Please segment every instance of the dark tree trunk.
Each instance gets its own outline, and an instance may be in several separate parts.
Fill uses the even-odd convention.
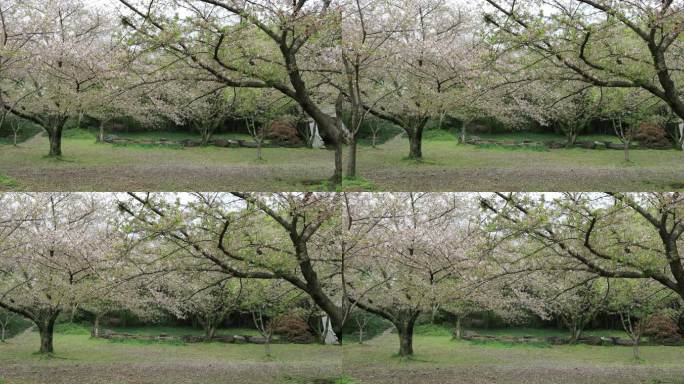
[[[409,158],[416,160],[422,159],[422,130],[416,130],[409,134],[410,148]]]
[[[409,158],[415,160],[421,160],[423,156],[422,153],[422,138],[423,132],[428,120],[424,118],[417,123],[414,127],[404,128],[409,137],[410,145],[410,149]]]
[[[415,317],[410,318],[410,319],[398,322],[399,323],[395,325],[397,329],[400,343],[399,355],[402,357],[408,357],[413,355],[413,336],[415,321]]]
[[[57,314],[53,314],[47,319],[37,324],[39,330],[40,338],[40,354],[50,354],[54,352],[53,342],[54,328],[55,322],[57,318]]]
[[[62,132],[64,123],[61,123],[48,130],[49,140],[50,147],[49,156],[53,157],[57,157],[62,155],[62,146],[61,148],[62,140]]]

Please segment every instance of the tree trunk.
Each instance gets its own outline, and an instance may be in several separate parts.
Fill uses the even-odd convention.
[[[335,167],[333,175],[330,180],[331,186],[334,187],[338,186],[342,184],[343,172],[343,150],[341,140],[338,139],[335,145]]]
[[[57,313],[49,318],[38,324],[38,326],[40,337],[40,349],[39,353],[44,354],[50,354],[54,352],[53,342],[54,328],[55,322],[57,317]]]
[[[49,156],[52,157],[58,157],[62,155],[61,141],[62,139],[62,125],[61,125],[51,128],[53,129],[48,130],[50,147]]]
[[[348,148],[347,172],[347,178],[356,178],[357,154],[357,137],[355,136],[350,139],[350,142]]]
[[[206,322],[202,324],[204,324],[205,334],[205,341],[210,342],[214,338],[216,330],[216,325],[211,322]]]
[[[410,320],[400,324],[396,326],[397,328],[400,342],[400,346],[399,355],[402,357],[408,357],[413,355],[413,342],[414,320]]]
[[[363,329],[361,326],[359,329],[359,344],[363,344]]]
[[[272,331],[269,331],[265,336],[266,341],[264,345],[265,351],[265,355],[270,358],[272,355],[271,347],[272,335]]]
[[[629,146],[630,146],[629,142],[625,141],[624,146],[624,158],[625,162],[630,162]]]
[[[415,160],[421,160],[423,155],[422,154],[422,138],[423,132],[428,120],[424,118],[412,126],[404,127],[404,131],[405,130],[409,137],[410,145],[410,149],[409,158]]]
[[[258,161],[262,161],[263,160],[262,153],[262,141],[260,138],[257,142],[257,159]]]
[[[0,324],[0,342],[5,342],[6,336],[6,325],[2,324],[1,326]]]
[[[455,339],[457,340],[461,340],[462,338],[462,321],[460,316],[458,316],[456,320],[455,333]]]
[[[633,355],[635,360],[640,360],[640,348],[639,350],[640,344],[640,338],[637,338],[632,341],[634,341],[633,346]]]
[[[91,331],[91,336],[94,338],[98,338],[99,336],[100,315],[98,314],[96,314],[94,319],[92,333]]]
[[[103,120],[101,120],[99,124],[99,130],[97,140],[97,142],[101,143],[104,142],[104,127],[105,121]]]
[[[465,120],[462,124],[460,140],[461,145],[462,144],[466,144],[467,126],[468,123]]]
[[[410,149],[409,158],[414,160],[418,160],[422,159],[422,129],[417,129],[409,133]]]
[[[15,130],[14,129],[13,136],[13,146],[16,147],[18,146],[18,132]]]

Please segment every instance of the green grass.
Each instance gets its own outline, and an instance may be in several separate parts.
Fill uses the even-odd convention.
[[[96,144],[94,139],[64,138],[62,161],[47,158],[47,137],[38,137],[18,147],[0,145],[0,173],[15,180],[23,189],[35,191],[50,190],[87,191],[158,190],[172,191],[209,190],[296,191],[316,189],[327,190],[327,185],[312,180],[326,180],[332,175],[333,151],[302,148],[263,148],[264,162],[255,162],[255,150],[251,148],[187,148],[183,150],[172,150],[135,146],[117,146]],[[624,165],[622,152],[614,150],[597,151],[579,148],[544,151],[526,150],[511,150],[460,145],[454,140],[426,140],[423,147],[424,161],[402,161],[408,155],[408,140],[397,137],[376,148],[360,147],[358,155],[358,178],[343,186],[349,190],[394,191],[488,191],[496,190],[519,191],[577,191],[598,190],[633,191],[684,190],[681,177],[684,172],[684,152],[672,150],[636,150],[631,153],[633,164]],[[7,185],[0,185],[0,190],[9,189]],[[85,137],[80,132],[73,137]]]
[[[375,186],[372,182],[361,177],[356,177],[352,178],[344,178],[341,185],[333,187],[329,181],[327,180],[309,185],[309,190],[314,191],[329,191],[344,192],[342,191],[351,192],[371,192],[376,190]]]
[[[0,187],[4,187],[8,189],[15,189],[19,187],[19,183],[14,179],[8,176],[6,176],[2,174],[0,174]]]

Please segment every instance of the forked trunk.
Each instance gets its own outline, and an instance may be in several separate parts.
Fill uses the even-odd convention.
[[[205,332],[205,341],[209,342],[212,341],[215,336],[216,330],[216,325],[210,321],[205,321],[207,322],[203,322],[203,324]]]

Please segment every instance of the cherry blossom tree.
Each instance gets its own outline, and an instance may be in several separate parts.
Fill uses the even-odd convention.
[[[413,355],[413,329],[420,314],[431,310],[436,305],[464,298],[469,294],[468,288],[473,282],[468,276],[478,265],[479,259],[471,254],[477,228],[467,204],[456,195],[430,194],[389,194],[357,194],[347,197],[344,215],[347,221],[349,237],[340,243],[338,252],[345,258],[346,267],[344,274],[345,293],[355,306],[382,317],[392,323],[397,328],[400,344],[399,355],[404,357]]]
[[[681,95],[681,72],[677,69],[681,64],[682,51],[681,36],[683,31],[684,15],[681,2],[673,1],[642,0],[618,2],[607,0],[538,1],[487,0],[491,8],[486,17],[499,43],[518,52],[526,63],[538,63],[532,67],[543,68],[547,73],[547,77],[588,84],[599,87],[642,89],[665,102],[679,118],[684,118],[684,100]]]
[[[129,194],[129,198],[121,201],[119,206],[129,219],[125,226],[131,232],[144,239],[155,239],[171,249],[183,249],[192,268],[199,271],[213,271],[236,278],[264,280],[283,280],[307,294],[331,319],[333,331],[342,341],[342,329],[349,310],[331,282],[340,272],[334,257],[322,251],[324,244],[329,241],[328,234],[332,223],[339,219],[339,194],[301,193],[255,194],[249,193],[213,193],[184,195],[174,197],[162,194]],[[184,258],[179,261],[183,266]]]
[[[112,32],[111,20],[95,8],[87,7],[85,3],[79,0],[61,0],[37,1],[27,0],[17,2],[17,6],[24,7],[28,30],[17,32],[23,35],[34,36],[22,45],[20,56],[24,58],[12,81],[3,85],[4,99],[2,105],[6,111],[37,124],[47,132],[50,143],[49,156],[60,156],[62,131],[68,119],[80,115],[91,92],[101,87],[101,82],[106,79],[110,70],[111,60],[117,56],[112,52],[117,46],[116,36]],[[2,23],[10,23],[16,20],[6,20]]]
[[[422,159],[422,135],[430,119],[439,117],[454,106],[449,103],[458,99],[458,94],[474,76],[473,58],[478,56],[479,43],[476,34],[472,33],[476,18],[470,16],[467,11],[457,10],[446,1],[438,0],[428,1],[406,1],[402,3],[400,15],[391,15],[401,21],[401,30],[392,36],[382,48],[385,59],[376,65],[373,74],[380,79],[371,91],[380,92],[382,96],[375,98],[379,101],[374,105],[366,104],[366,108],[374,115],[401,127],[408,136],[410,144],[409,158]]]
[[[116,247],[113,228],[106,223],[107,215],[94,195],[50,194],[11,194],[3,197],[2,221],[11,228],[4,241],[0,263],[0,307],[25,317],[33,322],[39,330],[41,339],[40,353],[53,353],[53,333],[56,320],[61,312],[100,297],[103,290],[112,289],[101,277],[111,266]]]
[[[565,193],[549,198],[536,194],[513,194],[497,193],[492,197],[484,197],[481,201],[484,208],[494,214],[488,227],[502,243],[511,238],[515,245],[528,244],[521,251],[521,258],[527,262],[520,266],[520,271],[574,271],[607,278],[621,278],[653,281],[684,298],[684,266],[679,255],[684,225],[681,216],[684,200],[680,193],[651,193],[635,194],[613,193],[604,194],[582,193]]]
[[[181,58],[189,70],[230,87],[275,89],[296,102],[318,125],[335,145],[339,143],[339,120],[334,114],[325,112],[325,105],[316,96],[319,84],[314,65],[317,52],[323,52],[321,45],[330,44],[331,38],[330,26],[338,15],[330,0],[272,1],[258,1],[246,3],[241,1],[185,0],[165,2],[119,0],[132,13],[124,19],[127,25],[136,32],[141,44],[168,53],[170,57]],[[342,177],[342,164],[337,159],[333,182],[339,185]],[[181,18],[172,16],[176,7],[188,15]],[[322,60],[332,60],[323,56]]]

